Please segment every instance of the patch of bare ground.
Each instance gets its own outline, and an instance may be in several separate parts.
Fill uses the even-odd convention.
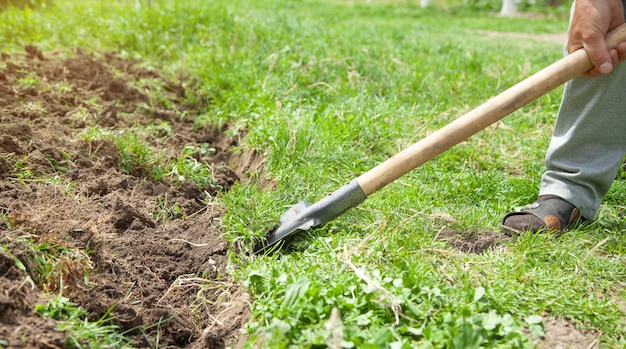
[[[191,348],[221,348],[236,343],[249,316],[251,299],[245,288],[230,279],[226,270],[228,245],[220,236],[223,232],[220,223],[224,210],[213,201],[216,194],[260,168],[262,160],[257,153],[232,154],[240,139],[225,135],[226,129],[196,126],[193,119],[211,98],[188,98],[193,84],[182,76],[178,81],[166,78],[154,69],[143,68],[138,62],[121,58],[116,52],[90,52],[77,48],[69,52],[42,52],[28,45],[23,53],[1,53],[0,74],[0,240],[5,249],[0,251],[0,338],[7,347],[67,348],[66,333],[55,330],[58,321],[42,317],[33,311],[35,306],[61,294],[88,311],[89,320],[95,321],[106,315],[130,338],[134,347]],[[215,181],[202,187],[188,180],[180,182],[167,176],[157,181],[142,168],[120,171],[120,153],[115,143],[105,139],[86,140],[80,133],[92,126],[119,133],[131,126],[145,127],[151,125],[168,126],[141,141],[170,160],[187,146],[212,148],[212,152],[194,154],[196,162],[212,168]],[[42,278],[32,246],[48,247],[59,257],[47,278]],[[151,96],[160,95],[160,104]]]
[[[445,241],[458,250],[464,253],[481,254],[487,250],[501,245],[501,242],[510,240],[510,237],[507,236],[500,232],[489,231],[465,232],[461,232],[449,229],[443,229],[438,235],[438,239]]]
[[[558,318],[544,318],[543,322],[545,333],[544,338],[534,340],[535,344],[541,349],[598,349],[599,347],[596,340],[597,334],[590,332],[585,332],[580,330],[569,321]]]

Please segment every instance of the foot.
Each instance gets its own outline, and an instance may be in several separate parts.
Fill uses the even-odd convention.
[[[575,206],[555,195],[543,195],[531,204],[524,207],[518,212],[511,212],[504,217],[501,228],[504,233],[511,236],[518,235],[524,232],[546,232],[551,231],[562,232],[580,219],[580,211]]]

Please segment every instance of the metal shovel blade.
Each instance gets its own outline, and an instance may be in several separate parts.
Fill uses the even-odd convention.
[[[312,205],[306,201],[302,201],[288,209],[280,218],[278,226],[272,231],[268,235],[265,240],[256,247],[254,253],[259,253],[266,250],[270,247],[296,231],[308,230],[314,227],[322,225],[332,220],[342,214],[349,209],[363,202],[367,197],[356,180],[353,180],[327,196],[321,200]]]

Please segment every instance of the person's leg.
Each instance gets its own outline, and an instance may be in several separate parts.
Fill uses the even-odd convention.
[[[619,64],[611,74],[594,78],[575,78],[566,85],[551,142],[546,155],[546,171],[542,178],[540,195],[552,194],[560,197],[579,208],[584,218],[593,220],[603,198],[613,182],[626,151],[626,64]]]
[[[626,153],[626,61],[616,66],[612,74],[593,78],[576,78],[566,84],[550,145],[546,154],[546,171],[543,175],[538,200],[520,211],[507,214],[503,220],[502,229],[505,233],[516,234],[523,231],[554,230],[563,230],[578,219],[581,213],[583,218],[590,220],[594,218],[602,200],[610,188]]]
[[[608,191],[615,177],[626,151],[626,61],[617,66],[611,74],[594,78],[576,78],[566,84],[552,138],[546,157],[547,170],[542,177],[539,199],[519,212],[509,213],[503,220],[503,232],[510,233],[531,230],[536,231],[541,229],[562,230],[579,218],[580,212],[585,219],[594,219],[603,198]]]

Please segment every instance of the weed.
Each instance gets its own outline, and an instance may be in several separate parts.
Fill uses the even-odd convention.
[[[159,158],[145,142],[141,135],[145,132],[140,129],[130,129],[122,133],[104,130],[99,127],[91,127],[82,132],[82,136],[85,141],[89,142],[98,139],[106,139],[115,143],[119,152],[119,170],[123,173],[132,174],[139,174],[144,173],[152,175],[154,179],[158,180],[160,179],[158,166],[159,162]]]
[[[182,182],[188,179],[196,183],[202,188],[208,185],[214,185],[215,183],[213,171],[215,171],[197,159],[198,158],[202,159],[206,154],[213,154],[216,150],[213,148],[209,148],[206,144],[197,149],[192,146],[185,146],[176,160],[166,166],[165,170],[168,176],[180,182]]]
[[[53,156],[49,154],[45,154],[45,156],[50,165],[54,171],[64,172],[68,172],[69,170],[70,169],[66,166],[71,163],[71,159],[69,155],[64,151],[62,150],[58,150],[62,157],[62,160],[58,160],[53,157]]]
[[[64,285],[88,284],[88,271],[92,268],[90,262],[89,258],[83,251],[69,249],[58,244],[47,242],[37,242],[20,238],[17,241],[21,241],[29,246],[31,250],[31,254],[27,255],[28,262],[32,269],[35,280],[42,289],[46,291],[51,292],[62,290]]]
[[[206,156],[215,154],[216,150],[204,144],[197,148],[193,146],[185,146],[179,156],[172,161],[166,163],[161,155],[154,153],[141,137],[145,135],[164,137],[171,135],[172,130],[168,123],[162,122],[157,124],[151,124],[141,129],[131,129],[121,134],[103,130],[98,127],[91,127],[84,131],[82,135],[87,142],[96,139],[107,139],[113,141],[117,146],[120,156],[120,171],[124,173],[134,173],[138,172],[150,174],[155,180],[159,180],[165,175],[173,180],[181,183],[186,180],[191,180],[202,188],[208,185],[216,185],[214,171],[219,171],[219,168],[214,169],[201,161]]]
[[[114,136],[113,140],[119,150],[120,158],[120,169],[122,173],[141,173],[144,171],[150,172],[155,163],[153,154],[150,148],[143,141],[137,132],[130,131],[118,136]]]
[[[57,83],[55,87],[56,87],[57,91],[63,94],[68,94],[72,92],[73,91],[72,86],[65,80],[60,81],[62,82]]]
[[[66,342],[69,347],[74,348],[106,348],[110,347],[123,348],[130,348],[130,341],[118,333],[118,327],[107,323],[112,319],[108,318],[111,309],[94,323],[87,320],[87,312],[82,309],[65,297],[57,296],[49,301],[45,304],[40,304],[35,307],[35,312],[40,314],[45,317],[51,318],[60,321],[55,329],[66,332]]]
[[[179,205],[175,204],[171,204],[167,202],[167,197],[164,199],[158,198],[158,202],[156,207],[156,212],[152,213],[152,217],[158,221],[164,223],[169,220],[172,220],[180,218],[184,215]]]
[[[30,88],[39,85],[40,83],[39,79],[36,73],[23,70],[18,70],[18,72],[24,74],[24,76],[18,79],[18,83],[25,88]]]
[[[23,185],[27,185],[29,183],[45,183],[53,185],[61,189],[66,194],[70,194],[75,192],[75,183],[67,179],[61,177],[54,173],[49,173],[40,170],[35,171],[25,165],[26,157],[23,157],[14,162],[12,177]],[[68,168],[62,165],[70,161],[69,158],[65,152],[61,151],[60,152],[64,157],[66,159],[60,162],[51,156],[47,154],[45,156],[51,167],[55,171],[67,172]]]
[[[155,349],[159,348],[160,336],[161,331],[161,327],[169,321],[175,318],[176,315],[165,318],[161,317],[156,323],[145,326],[138,328],[134,328],[127,331],[128,332],[137,330],[144,334],[148,330],[156,327],[156,331],[157,333],[154,339],[154,342],[150,342],[149,338],[144,335],[146,341],[149,347]]]
[[[171,126],[169,122],[160,120],[157,124],[150,124],[145,127],[145,131],[146,133],[154,136],[154,137],[163,138],[168,137],[173,135],[173,131]]]
[[[18,180],[23,183],[27,180],[33,178],[34,174],[34,172],[29,168],[25,165],[26,157],[23,157],[19,159],[13,164],[13,170],[17,180]]]

